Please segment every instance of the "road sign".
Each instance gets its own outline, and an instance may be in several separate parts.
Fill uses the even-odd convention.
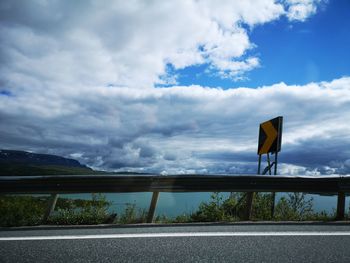
[[[281,147],[282,129],[283,118],[284,117],[280,116],[260,124],[259,134],[258,153],[259,155],[269,153],[275,153],[280,151]]]

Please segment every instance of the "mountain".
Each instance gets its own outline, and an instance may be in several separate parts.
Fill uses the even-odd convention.
[[[65,166],[86,168],[86,166],[80,164],[77,160],[65,158],[60,156],[47,154],[40,154],[22,151],[10,150],[0,150],[0,163],[7,162],[13,162],[27,164],[50,165],[58,165]]]
[[[84,165],[80,164],[77,160],[66,158],[60,156],[47,154],[40,154],[27,152],[23,151],[13,150],[0,150],[0,176],[23,175],[65,175],[72,174],[76,175],[81,174],[101,174],[105,172],[96,171]]]

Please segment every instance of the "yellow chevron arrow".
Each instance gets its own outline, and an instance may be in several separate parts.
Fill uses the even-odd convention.
[[[259,152],[259,154],[261,154],[268,153],[278,134],[276,130],[270,121],[269,121],[262,124],[261,125],[261,126],[265,133],[267,137],[264,143]]]

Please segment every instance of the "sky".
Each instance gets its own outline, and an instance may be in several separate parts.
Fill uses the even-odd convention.
[[[348,174],[350,170],[350,36],[350,2],[346,0],[282,0],[212,1],[208,0],[140,1],[80,1],[34,0],[30,1],[2,0],[0,6],[0,148],[54,154],[76,159],[86,165],[99,170],[148,172],[166,174],[208,173],[213,174],[255,174],[257,170],[258,124],[279,115],[284,117],[282,144],[278,173],[291,175]]]

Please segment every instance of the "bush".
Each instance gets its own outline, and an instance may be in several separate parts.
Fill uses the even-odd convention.
[[[111,202],[108,202],[104,196],[100,194],[92,194],[92,200],[84,200],[59,198],[56,205],[56,210],[48,220],[48,224],[64,225],[117,223],[124,224],[145,223],[147,218],[147,210],[136,208],[136,204],[127,204],[126,208],[122,214],[118,216],[109,212]],[[290,193],[282,198],[276,203],[274,211],[274,217],[271,218],[272,193],[254,193],[252,216],[252,220],[317,220],[328,221],[334,219],[335,213],[329,214],[324,211],[317,213],[313,211],[313,198],[306,199],[306,195],[302,193]],[[244,219],[244,215],[246,207],[246,193],[232,193],[228,198],[224,198],[222,194],[215,192],[211,196],[209,201],[201,203],[196,211],[190,214],[183,214],[174,218],[170,218],[164,215],[158,215],[154,221],[161,223],[215,222],[222,221],[231,222]],[[8,196],[4,195],[0,197],[0,226],[16,226],[35,225],[42,224],[43,216],[47,208],[49,200],[47,196],[43,197],[23,196]]]
[[[311,198],[308,200],[305,199],[306,195],[303,193],[289,193],[288,198],[282,197],[279,201],[276,206],[274,220],[305,220],[311,217],[315,214],[313,210],[313,199]]]
[[[59,198],[56,205],[56,210],[45,223],[52,224],[91,224],[112,223],[116,215],[107,213],[110,204],[103,195],[97,194],[92,194],[92,200],[84,200]],[[48,205],[49,197],[17,196],[4,195],[0,197],[0,226],[21,226],[38,225],[43,223],[43,217]]]
[[[116,223],[125,224],[145,223],[147,218],[147,212],[143,209],[138,209],[136,208],[136,204],[127,204],[126,208],[123,214],[119,217],[117,217]]]
[[[47,201],[46,197],[42,198],[27,196],[0,196],[0,226],[13,226],[32,225],[36,225],[41,223]]]
[[[178,216],[176,216],[173,220],[169,220],[169,222],[176,223],[186,223],[193,222],[193,220],[191,216],[191,215],[185,213],[183,214],[182,214]]]
[[[216,192],[211,195],[211,199],[208,203],[204,202],[201,203],[198,210],[190,216],[192,221],[197,222],[206,222],[227,221],[235,221],[236,219],[235,210],[237,202],[236,199],[230,198],[223,201],[223,196]]]
[[[112,221],[113,222],[116,215],[107,213],[111,203],[106,201],[105,195],[97,194],[92,194],[92,200],[67,200],[64,202],[58,202],[57,206],[57,210],[48,220],[48,224],[67,225],[71,225],[88,224],[86,225],[108,223]]]
[[[271,211],[273,195],[270,193],[255,193],[254,196],[253,200],[253,204],[252,219],[255,220],[270,220],[272,219],[271,215]]]
[[[273,197],[272,193],[255,193],[253,199],[252,220],[289,220],[293,221],[310,220],[317,220],[328,221],[334,219],[334,214],[329,214],[324,211],[318,213],[313,211],[313,198],[306,200],[306,194],[302,193],[289,193],[286,197],[282,197],[275,206],[273,219],[271,212]],[[235,193],[230,195],[230,197],[224,200],[223,196],[218,193],[212,193],[210,201],[201,203],[197,211],[188,216],[183,216],[181,222],[187,221],[188,222],[206,222],[229,221],[235,221],[244,219],[244,215],[246,207],[246,193]]]

